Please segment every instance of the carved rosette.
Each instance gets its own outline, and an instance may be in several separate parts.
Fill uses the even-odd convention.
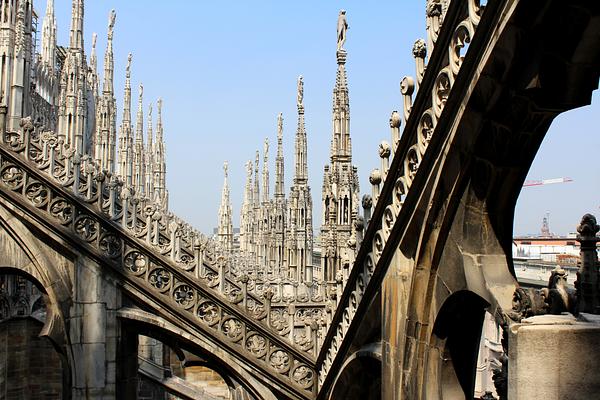
[[[98,232],[98,226],[96,220],[90,216],[86,214],[81,214],[75,219],[74,226],[75,231],[81,238],[87,242],[91,242],[95,240],[97,236]]]
[[[60,197],[57,197],[52,200],[50,207],[50,215],[60,221],[58,222],[63,225],[67,225],[73,220],[74,209],[72,205],[64,199]]]
[[[196,313],[199,319],[204,323],[210,326],[216,325],[220,320],[220,309],[214,302],[210,301],[203,301],[198,307]]]
[[[0,178],[3,184],[13,191],[17,191],[23,186],[24,180],[23,170],[18,167],[11,164],[5,164],[2,169],[0,173]]]
[[[100,250],[107,256],[110,258],[116,258],[120,256],[122,248],[121,240],[114,233],[105,232],[100,236],[99,246]]]
[[[244,325],[241,321],[236,318],[232,317],[226,317],[221,324],[221,332],[230,340],[234,342],[238,342],[242,338],[244,329]]]
[[[303,364],[298,364],[293,370],[291,375],[294,382],[299,386],[306,389],[310,389],[312,387],[314,380],[314,375],[315,375],[314,371],[307,366]]]
[[[173,298],[176,303],[180,306],[186,309],[190,308],[194,305],[195,301],[195,292],[189,285],[185,284],[180,284],[174,289],[173,294]]]
[[[34,181],[30,181],[27,185],[25,192],[28,199],[35,207],[40,208],[45,207],[49,200],[49,191],[42,183]]]
[[[251,332],[247,336],[245,343],[246,349],[255,357],[259,359],[263,358],[267,352],[267,341],[264,336],[257,333]]]
[[[269,355],[269,363],[273,369],[282,374],[289,372],[291,362],[290,357],[288,353],[276,347]]]
[[[126,270],[132,273],[137,276],[141,276],[146,272],[147,268],[148,262],[145,256],[143,256],[140,252],[136,251],[130,251],[124,258],[124,265]]]
[[[172,275],[166,269],[159,267],[151,271],[148,277],[149,284],[161,292],[165,292],[169,290],[172,280]]]

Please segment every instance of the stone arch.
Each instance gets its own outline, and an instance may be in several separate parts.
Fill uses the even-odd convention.
[[[0,265],[0,270],[24,276],[35,285],[43,295],[46,306],[46,319],[39,336],[48,338],[55,348],[63,361],[64,371],[63,384],[64,388],[70,388],[72,379],[73,355],[71,351],[69,336],[66,330],[65,319],[72,301],[69,278],[60,272],[55,263],[51,262],[51,258],[44,247],[35,234],[22,222],[17,210],[10,212],[4,207],[0,205],[0,237],[3,243],[3,265]],[[65,390],[63,395],[70,398],[70,390]]]
[[[255,398],[267,400],[276,400],[276,396],[265,386],[252,376],[245,367],[222,350],[203,339],[183,330],[160,317],[142,310],[130,308],[122,308],[118,313],[121,323],[127,326],[126,330],[157,339],[174,349],[180,359],[183,357],[183,349],[187,350],[204,358],[210,367],[219,373],[232,389],[238,391],[242,389]]]
[[[230,396],[237,390],[240,386],[236,381],[218,366],[206,361],[202,360],[186,360],[183,365],[185,380],[193,384],[198,384],[192,380],[194,378],[193,374],[199,371],[192,371],[198,368],[208,369],[218,376],[216,380],[222,380],[222,384],[226,386]],[[199,372],[205,372],[204,370]]]
[[[20,340],[7,342],[6,360],[10,366],[11,353],[17,345],[17,361],[12,360],[12,367],[32,364],[33,359],[38,360],[33,363],[39,363],[41,369],[48,368],[47,373],[52,372],[53,376],[42,373],[42,379],[51,379],[43,383],[59,391],[54,385],[60,383],[62,399],[71,399],[71,378],[70,348],[65,345],[68,339],[64,328],[64,321],[57,311],[57,305],[52,302],[46,287],[33,275],[21,268],[0,265],[0,275],[20,277],[29,282],[39,291],[39,295],[30,298],[15,306],[24,308],[22,314],[17,308],[17,314],[7,315],[0,308],[0,319],[4,316],[2,331],[10,337],[15,333]],[[19,380],[21,385],[34,377],[29,374],[25,374],[25,381]],[[0,297],[0,307],[10,304]],[[24,386],[17,386],[18,390],[28,390],[27,382]],[[36,382],[34,386],[36,390],[43,386]],[[53,396],[59,393],[51,392]],[[48,390],[47,386],[41,390]],[[42,394],[35,391],[36,395]]]
[[[430,367],[430,371],[437,368],[440,379],[440,391],[443,399],[453,399],[472,398],[475,384],[475,377],[481,332],[485,311],[489,304],[486,300],[473,292],[467,290],[463,290],[454,293],[446,299],[436,317],[431,338],[430,353],[438,356]]]
[[[381,356],[381,343],[372,343],[364,346],[347,358],[338,373],[333,383],[328,399],[365,400],[375,400],[381,398],[381,371],[382,367]]]

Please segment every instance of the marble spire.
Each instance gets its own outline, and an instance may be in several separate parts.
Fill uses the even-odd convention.
[[[233,234],[232,213],[232,209],[230,199],[230,191],[228,181],[228,164],[226,160],[223,165],[224,173],[224,182],[222,191],[221,202],[219,210],[219,216],[218,231],[217,235],[219,240],[224,248],[224,250],[230,252],[233,247]]]
[[[264,145],[263,150],[264,148],[263,160],[262,183],[262,199],[263,203],[267,203],[270,201],[270,197],[269,188],[270,190],[269,173],[268,157],[269,147],[269,142],[268,138],[265,138]]]
[[[299,75],[298,80],[297,110],[298,108],[298,122],[295,143],[295,167],[294,184],[300,184],[308,182],[307,157],[307,142],[304,118],[304,109],[303,98],[304,88],[303,77]]]
[[[144,128],[143,115],[143,86],[141,83],[139,87],[138,108],[136,120],[135,140],[134,151],[134,164],[133,168],[134,174],[134,179],[133,183],[136,193],[141,194],[145,191],[144,177],[145,179],[144,164],[144,149],[143,132]]]
[[[129,53],[127,62],[124,92],[123,110],[120,133],[119,139],[120,143],[119,150],[119,161],[120,165],[119,172],[127,185],[132,185],[133,167],[133,140],[131,118],[131,70],[132,54]]]
[[[84,45],[83,37],[84,17],[84,0],[72,0],[72,15],[70,33],[70,48],[79,50],[83,53]]]
[[[163,101],[159,98],[157,102],[157,116],[156,135],[154,145],[154,156],[153,160],[154,164],[154,200],[160,204],[165,210],[168,206],[168,192],[166,188],[166,152],[164,138],[164,131],[162,119],[162,111]]]
[[[276,166],[276,170],[275,191],[274,195],[276,199],[281,199],[285,197],[284,182],[284,167],[283,144],[283,118],[282,113],[279,113],[277,119],[278,130],[277,133],[277,145]]]
[[[146,185],[144,192],[146,193],[146,196],[150,198],[154,196],[154,161],[153,163],[154,155],[153,132],[153,128],[152,113],[153,115],[152,103],[150,103],[148,109],[147,132],[147,136],[146,145],[144,153],[145,186]]]
[[[114,96],[114,71],[113,48],[112,44],[113,40],[113,31],[116,18],[116,12],[111,10],[109,17],[107,40],[107,45],[104,58],[104,78],[102,94],[97,99],[96,111],[95,157],[102,170],[106,170],[112,173],[115,169],[116,113],[116,100]],[[94,54],[95,48],[96,36],[94,36],[93,42]],[[96,63],[95,58],[92,62]]]
[[[347,53],[344,47],[348,25],[346,19],[345,11],[341,10],[338,19],[338,31],[336,56],[337,60],[336,82],[333,91],[332,129],[331,151],[330,149],[331,163],[324,168],[322,194],[323,210],[321,232],[321,270],[323,274],[323,279],[330,281],[337,279],[342,274],[348,274],[354,259],[354,254],[348,244],[357,215],[359,201],[358,197],[359,191],[357,168],[352,165],[352,155],[350,133],[350,112],[347,80],[345,66]]]
[[[42,24],[42,41],[41,45],[42,49],[41,55],[42,61],[54,69],[56,62],[56,20],[54,12],[54,0],[47,0],[46,11]]]

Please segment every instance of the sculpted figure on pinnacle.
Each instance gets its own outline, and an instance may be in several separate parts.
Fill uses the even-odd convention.
[[[111,40],[112,40],[115,23],[116,17],[116,13],[114,9],[112,9],[109,15],[108,31],[108,35]]]
[[[346,11],[341,9],[338,17],[337,30],[337,50],[343,50],[343,46],[346,40],[346,32],[348,28],[348,24],[346,18]]]
[[[298,78],[297,85],[297,106],[299,107],[303,106],[303,91],[304,93],[303,86],[303,78],[301,74]]]

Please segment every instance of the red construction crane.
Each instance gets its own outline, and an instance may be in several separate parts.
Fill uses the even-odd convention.
[[[562,183],[572,182],[573,180],[570,178],[566,177],[562,177],[560,178],[549,179],[541,180],[529,180],[524,182],[523,187],[539,186],[544,185]]]

